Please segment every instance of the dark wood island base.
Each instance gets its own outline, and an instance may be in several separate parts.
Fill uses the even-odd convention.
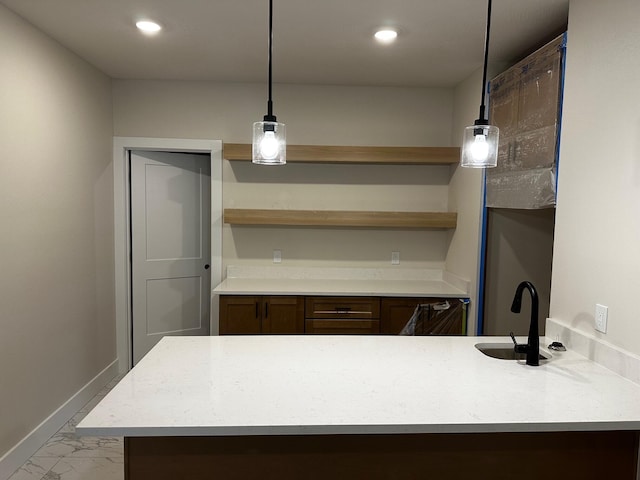
[[[635,480],[638,469],[638,431],[615,431],[611,432],[558,432],[512,433],[351,435],[303,435],[188,437],[125,437],[125,480],[201,480],[205,479],[226,480],[258,479],[263,480],[346,480],[363,479],[372,480],[445,479],[538,480],[542,478],[560,478],[564,480]]]

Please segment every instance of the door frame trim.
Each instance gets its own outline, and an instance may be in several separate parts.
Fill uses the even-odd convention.
[[[131,367],[132,361],[130,332],[132,327],[131,320],[131,307],[130,258],[131,254],[129,212],[130,199],[129,168],[128,155],[130,151],[140,150],[155,151],[167,151],[181,153],[205,153],[210,155],[211,169],[211,289],[222,281],[222,140],[133,137],[122,137],[114,136],[113,143],[114,207],[115,304],[116,340],[119,372],[126,373]],[[210,292],[210,334],[218,334],[218,310],[214,303],[216,299]]]

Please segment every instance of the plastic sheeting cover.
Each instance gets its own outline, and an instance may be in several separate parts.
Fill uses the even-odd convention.
[[[409,320],[402,330],[399,335],[411,336],[426,335],[458,335],[466,333],[466,318],[468,299],[451,299],[442,302],[418,304]]]
[[[497,167],[486,170],[486,206],[500,208],[538,209],[555,205],[559,126],[561,107],[561,98],[564,39],[564,34],[496,77],[491,82],[490,105],[491,123],[500,129],[500,137]]]

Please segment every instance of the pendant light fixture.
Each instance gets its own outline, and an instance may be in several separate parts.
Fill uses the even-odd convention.
[[[491,16],[491,10],[492,0],[488,0],[488,8],[486,28],[481,102],[479,118],[475,121],[473,126],[469,126],[465,128],[461,153],[461,167],[482,168],[495,167],[497,163],[499,133],[499,129],[495,126],[491,126],[485,116],[485,98],[487,78],[487,70]]]
[[[272,94],[272,50],[273,34],[272,30],[273,8],[273,0],[269,0],[269,26],[268,55],[268,94],[267,113],[261,122],[254,122],[253,127],[252,163],[267,165],[282,165],[286,164],[286,131],[285,124],[277,122],[276,116],[273,115]]]

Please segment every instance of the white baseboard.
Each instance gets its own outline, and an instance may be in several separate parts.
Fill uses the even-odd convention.
[[[116,359],[77,392],[4,455],[0,459],[0,480],[6,480],[30,458],[35,452],[85,405],[91,399],[118,374],[118,360]]]

